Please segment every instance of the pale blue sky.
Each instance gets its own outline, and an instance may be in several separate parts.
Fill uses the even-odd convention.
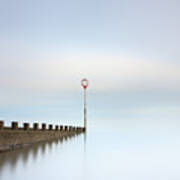
[[[65,122],[73,123],[77,119],[76,124],[80,123],[81,115],[81,93],[80,82],[81,78],[86,77],[90,79],[89,96],[89,117],[93,119],[97,118],[108,117],[116,118],[120,117],[127,118],[134,116],[141,117],[143,113],[148,116],[154,112],[166,112],[162,117],[167,117],[167,112],[179,118],[180,105],[179,101],[180,79],[180,55],[179,51],[180,43],[180,1],[176,0],[107,0],[75,1],[71,0],[67,1],[55,0],[50,1],[40,0],[25,1],[21,0],[0,0],[0,107],[0,118],[8,120],[13,119],[25,119],[33,121],[35,119],[48,120],[52,118],[53,122],[62,117]]]
[[[15,43],[21,47],[20,45],[29,47],[36,46],[48,49],[54,45],[58,47],[69,48],[80,47],[94,48],[94,47],[102,49],[106,48],[110,51],[118,51],[122,49],[132,53],[144,54],[147,55],[147,53],[158,56],[161,55],[166,59],[169,54],[173,54],[169,58],[174,59],[179,58],[178,53],[180,23],[178,22],[180,14],[179,10],[180,2],[177,0],[159,0],[145,1],[141,0],[131,1],[128,0],[124,1],[110,0],[102,1],[59,1],[55,0],[51,1],[30,1],[28,2],[16,0],[16,1],[1,0],[0,12],[1,22],[1,41],[3,40],[7,43]],[[165,51],[169,51],[168,55]]]

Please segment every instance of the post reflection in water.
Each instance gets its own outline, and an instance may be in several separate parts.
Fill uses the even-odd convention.
[[[86,152],[86,147],[87,137],[87,133],[85,132],[83,133],[84,137],[84,155]]]
[[[83,155],[83,169],[82,176],[83,178],[81,179],[86,179],[87,167],[87,163],[86,154],[87,148],[86,150],[87,146],[86,148],[87,144],[87,132],[86,130],[83,134],[83,140],[84,138],[83,147],[84,147],[83,152],[84,150]]]
[[[68,137],[44,143],[39,143],[25,148],[10,152],[0,154],[0,180],[9,180],[13,179],[18,180],[25,180],[40,179],[47,180],[51,179],[56,180],[85,180],[98,180],[100,179],[107,180],[111,179],[116,180],[123,179],[130,180],[134,178],[140,180],[159,180],[180,179],[179,167],[180,157],[179,153],[180,149],[180,142],[179,144],[180,135],[178,127],[176,134],[174,127],[173,132],[169,133],[169,126],[167,130],[162,128],[157,128],[154,126],[148,131],[149,127],[140,127],[128,129],[129,125],[120,128],[120,132],[92,131],[86,133]]]
[[[48,153],[48,154],[52,153],[52,149],[54,148],[58,148],[59,145],[67,142],[67,141],[80,135],[81,134],[74,134],[76,135],[71,135],[58,139],[54,140],[50,140],[46,142],[42,142],[34,144],[30,146],[28,146],[22,149],[18,149],[10,152],[1,153],[0,156],[0,180],[3,172],[4,170],[5,172],[8,167],[10,171],[12,174],[16,170],[16,166],[20,165],[18,163],[18,162],[22,162],[23,168],[25,168],[27,164],[28,161],[32,161],[32,167],[34,162],[35,163],[38,158],[38,156],[46,156],[44,155]]]

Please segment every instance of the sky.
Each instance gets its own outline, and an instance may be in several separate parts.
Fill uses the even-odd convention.
[[[180,116],[180,97],[179,93],[180,87],[180,55],[179,51],[180,43],[180,0],[93,0],[89,1],[77,0],[76,1],[70,0],[33,0],[29,1],[17,0],[0,0],[0,119],[5,120],[8,124],[12,120],[35,122],[33,121],[82,125],[82,89],[80,86],[80,80],[85,77],[89,79],[90,84],[88,88],[88,117],[92,126],[100,126],[104,123],[108,127],[121,122],[119,119],[129,120],[133,118],[135,121],[145,117],[153,119],[170,119],[176,122]]]

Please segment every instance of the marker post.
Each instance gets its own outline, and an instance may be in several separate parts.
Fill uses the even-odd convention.
[[[84,131],[86,131],[87,127],[87,114],[86,101],[86,90],[87,88],[89,83],[88,80],[84,78],[84,79],[81,80],[81,84],[84,90]]]

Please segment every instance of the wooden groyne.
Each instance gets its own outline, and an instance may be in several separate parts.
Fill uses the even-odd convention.
[[[46,141],[57,139],[81,133],[85,131],[85,129],[81,127],[57,125],[54,126],[51,124],[42,123],[40,127],[38,123],[34,123],[32,127],[31,127],[29,123],[23,123],[23,127],[19,127],[19,126],[18,122],[13,122],[11,123],[11,127],[8,127],[4,126],[4,122],[0,120],[0,152],[10,151],[18,148],[22,148],[26,146],[28,146],[35,143]]]

